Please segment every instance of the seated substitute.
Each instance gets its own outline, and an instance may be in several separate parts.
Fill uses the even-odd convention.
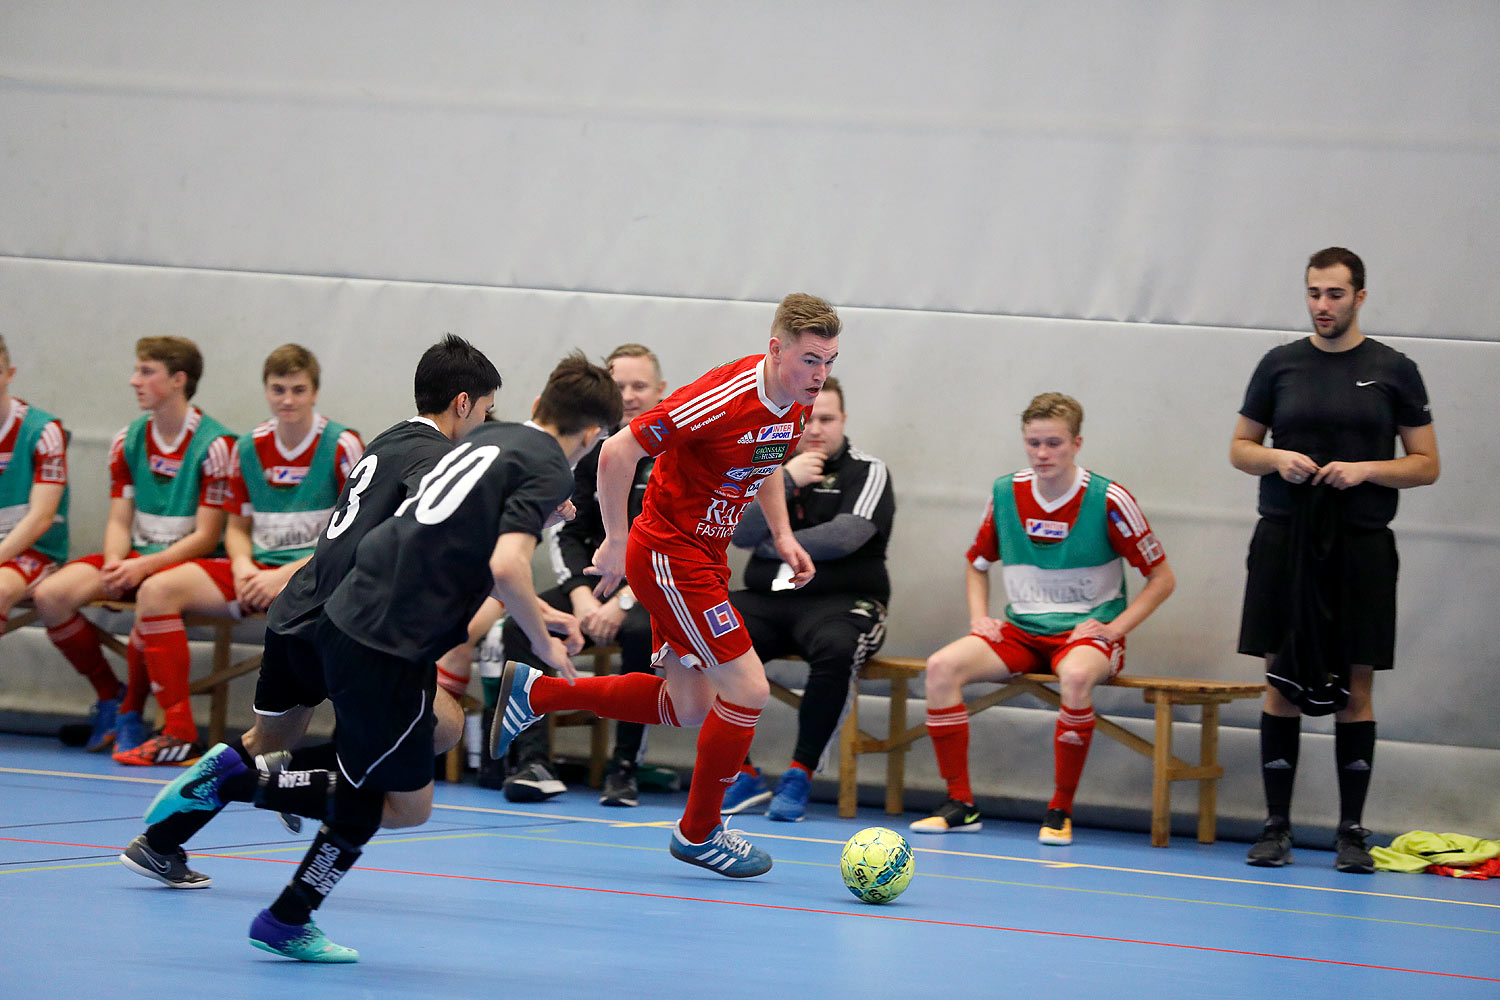
[[[330,770],[338,766],[332,742],[290,750],[304,736],[315,708],[328,698],[322,663],[312,641],[328,598],[353,568],[358,546],[369,531],[392,516],[461,437],[485,420],[502,381],[492,362],[468,341],[450,334],[424,351],[413,376],[417,415],[403,420],[373,438],[336,500],[334,515],[317,540],[314,555],[271,603],[254,700],[255,725],[228,746],[244,765],[264,771],[267,784],[278,771]],[[184,844],[215,817],[217,809],[197,809],[167,815],[133,840],[119,858],[126,867],[175,889],[208,888],[211,878],[188,867]],[[458,741],[464,719],[456,700],[435,691],[433,753],[443,754]],[[300,817],[282,815],[294,832],[300,829]]]
[[[67,510],[68,506],[66,436],[58,418],[9,394],[15,372],[4,337],[0,337],[0,628],[17,602],[32,594],[38,582],[66,560],[68,548]],[[118,696],[119,684],[111,674],[100,679],[98,692],[101,702]]]
[[[130,383],[144,414],[115,435],[109,453],[111,497],[102,552],[73,560],[36,586],[33,599],[50,640],[79,673],[90,680],[98,695],[87,751],[130,750],[147,740],[142,714],[149,687],[139,629],[132,629],[127,646],[128,686],[122,689],[103,655],[98,635],[78,610],[96,600],[133,601],[142,582],[152,574],[220,550],[233,434],[191,403],[203,371],[203,359],[194,342],[177,336],[142,337],[136,344],[136,362]],[[158,763],[187,764],[197,755],[186,744]]]
[[[970,788],[968,765],[969,724],[961,687],[970,682],[1000,682],[1017,673],[1050,671],[1058,676],[1062,704],[1054,735],[1055,787],[1038,837],[1042,844],[1071,844],[1073,800],[1095,727],[1091,691],[1124,669],[1125,635],[1144,620],[1171,594],[1176,581],[1162,548],[1133,497],[1122,486],[1075,464],[1082,441],[1083,408],[1077,400],[1057,392],[1036,396],[1021,416],[1023,444],[1031,467],[996,480],[989,509],[967,557],[966,588],[972,632],[935,653],[926,661],[927,725],[949,798],[932,816],[910,824],[914,833],[976,832],[982,825]],[[1000,562],[1009,599],[1003,623],[989,616],[989,568]],[[1128,602],[1121,558],[1146,575],[1146,585]]]
[[[619,644],[622,673],[654,672],[651,618],[625,584],[602,602],[592,593],[598,579],[584,573],[606,534],[595,489],[601,443],[582,459],[575,470],[577,517],[559,527],[552,537],[552,559],[558,573],[558,586],[540,595],[551,607],[569,610],[578,618],[586,646]],[[542,801],[566,790],[551,768],[548,726],[534,726],[517,736],[508,755],[516,768],[503,785],[506,798],[515,801]],[[605,361],[615,385],[621,390],[624,422],[631,420],[660,403],[666,388],[655,353],[640,344],[621,344]],[[645,726],[639,722],[617,721],[615,742],[600,801],[607,806],[636,806],[639,800],[636,770],[644,745]],[[518,624],[508,619],[502,630],[503,657],[541,666]],[[628,522],[633,522],[640,512],[655,458],[648,456],[637,462],[628,502]],[[481,768],[481,783],[487,769],[500,767],[484,753]],[[486,704],[484,731],[489,732],[495,706]]]
[[[797,452],[784,464],[787,504],[794,536],[818,566],[817,575],[801,590],[790,587],[791,568],[779,557],[759,503],[748,507],[733,535],[733,545],[754,550],[743,577],[746,589],[730,593],[730,601],[744,622],[762,662],[797,654],[810,668],[798,717],[797,739],[791,762],[776,784],[774,796],[748,758],[725,795],[724,814],[740,813],[769,801],[768,817],[782,822],[803,820],[812,780],[847,704],[852,678],[883,643],[890,589],[885,559],[896,503],[889,473],[883,461],[854,448],[845,437],[844,394],[837,377],[827,378],[810,411]]]
[[[504,602],[548,664],[570,678],[575,674],[568,656],[582,644],[575,631],[569,644],[549,635],[531,580],[531,558],[542,531],[554,518],[571,516],[572,464],[593,445],[603,428],[619,421],[621,400],[607,372],[574,353],[557,366],[528,423],[486,423],[467,434],[424,478],[417,492],[361,540],[352,570],[330,595],[313,639],[336,714],[337,770],[283,771],[271,782],[226,744],[215,747],[190,771],[161,791],[147,820],[186,811],[218,809],[225,801],[242,801],[325,821],[287,887],[250,925],[250,944],[267,951],[309,962],[352,962],[359,953],[329,941],[311,915],[353,865],[379,826],[418,826],[430,816],[433,792],[433,711],[437,658],[463,641],[468,623],[490,594]]]
[[[136,601],[136,630],[143,642],[146,670],[165,718],[161,732],[134,748],[116,748],[112,759],[125,765],[149,765],[180,760],[186,747],[189,758],[202,753],[189,699],[190,652],[183,613],[233,617],[265,611],[296,571],[308,561],[347,478],[364,451],[357,433],[315,412],[321,370],[315,355],[299,345],[285,344],[271,352],[263,366],[263,389],[273,417],[236,441],[231,455],[226,507],[225,556],[194,559],[151,576],[140,585]]]

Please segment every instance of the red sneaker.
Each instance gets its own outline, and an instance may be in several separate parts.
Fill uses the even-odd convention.
[[[205,752],[204,746],[196,741],[186,741],[163,732],[155,735],[132,749],[115,751],[112,755],[113,761],[125,765],[148,766],[154,765],[187,766],[196,762]]]

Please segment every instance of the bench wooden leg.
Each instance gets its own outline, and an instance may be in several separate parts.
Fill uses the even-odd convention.
[[[904,789],[906,745],[892,748],[887,754],[886,811],[888,815],[901,815],[904,811]],[[908,680],[905,676],[891,679],[889,706],[889,723],[888,736],[894,736],[906,729],[907,710]]]
[[[1198,801],[1198,839],[1200,843],[1211,844],[1216,838],[1217,777],[1207,777],[1199,780]],[[1219,703],[1211,702],[1202,705],[1200,764],[1205,768],[1217,769],[1219,713]]]
[[[1155,706],[1155,738],[1153,752],[1153,770],[1151,844],[1156,847],[1165,847],[1169,845],[1171,817],[1171,793],[1169,769],[1172,756],[1172,705],[1166,697],[1157,699]]]
[[[857,678],[853,684],[852,700],[840,730],[839,745],[839,780],[838,815],[842,818],[853,818],[857,810],[857,767],[858,755],[856,747],[859,736],[859,698]]]
[[[210,713],[209,742],[210,746],[223,742],[226,734],[229,693],[229,683],[227,680],[214,685],[210,697]],[[214,626],[213,671],[216,675],[229,667],[233,641],[233,621],[226,620]]]

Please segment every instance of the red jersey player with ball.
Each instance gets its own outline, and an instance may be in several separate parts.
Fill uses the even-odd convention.
[[[586,709],[603,717],[648,724],[702,725],[688,803],[671,839],[672,856],[729,877],[754,877],[772,868],[772,857],[720,823],[723,794],[744,760],[769,691],[762,663],[728,597],[727,545],[745,508],[758,499],[795,587],[804,585],[815,575],[812,560],[792,536],[780,463],[796,449],[807,414],[837,358],[841,322],[832,306],[815,296],[794,292],[776,310],[767,354],[746,357],[712,370],[632,420],[604,444],[599,461],[598,494],[607,537],[593,557],[602,598],[627,578],[637,600],[650,612],[661,676],[638,673],[581,679],[573,685],[513,661],[505,666],[490,752],[498,758],[515,735],[547,711]],[[641,514],[627,529],[627,501],[637,461],[656,456]]]

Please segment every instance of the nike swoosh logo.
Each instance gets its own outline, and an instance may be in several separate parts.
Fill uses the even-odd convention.
[[[1370,380],[1368,381],[1356,381],[1356,387],[1365,387],[1376,384],[1375,380]]]
[[[166,874],[171,866],[169,861],[159,863],[149,852],[142,852],[142,856],[146,862],[148,867],[160,874]]]

